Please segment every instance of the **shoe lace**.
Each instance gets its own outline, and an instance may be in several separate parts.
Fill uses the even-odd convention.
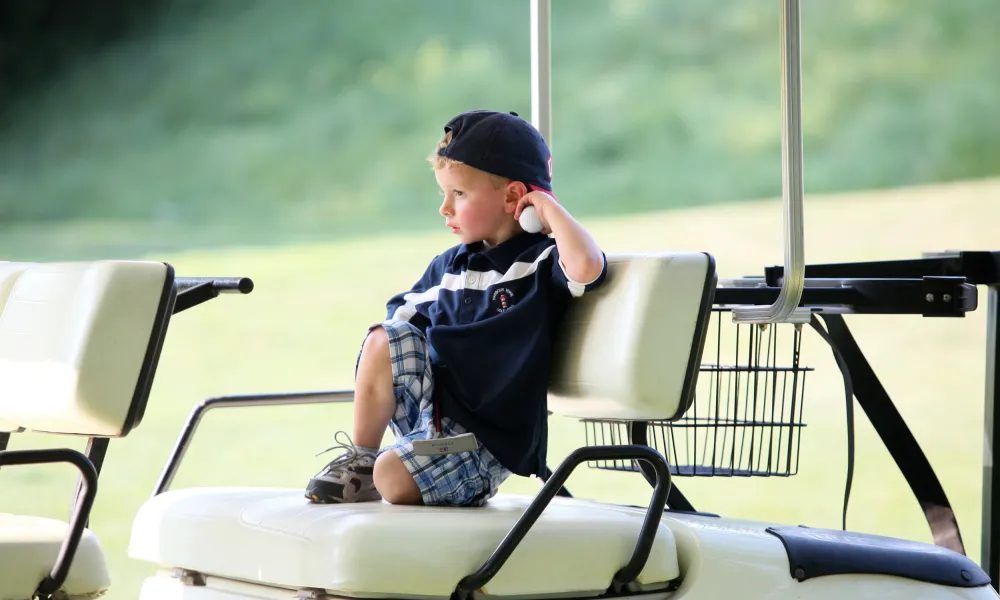
[[[328,472],[348,467],[359,456],[355,446],[350,436],[345,431],[338,431],[334,437],[334,441],[338,443],[314,455],[319,456],[334,450],[343,450],[339,456],[328,463],[321,472]],[[340,438],[341,434],[346,441]]]

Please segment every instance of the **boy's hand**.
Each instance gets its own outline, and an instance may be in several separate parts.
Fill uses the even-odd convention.
[[[565,208],[549,194],[538,190],[523,195],[515,209],[515,218],[519,218],[524,206],[533,205],[543,226],[543,234],[554,234],[556,245],[559,249],[560,259],[569,277],[578,282],[587,283],[595,280],[602,272],[604,265],[604,254],[590,235],[569,213]]]
[[[514,218],[516,220],[520,218],[521,213],[526,206],[534,206],[536,210],[543,227],[542,233],[547,235],[553,232],[546,218],[546,210],[549,205],[558,204],[556,200],[550,195],[544,192],[535,190],[528,193],[521,197],[515,209]]]

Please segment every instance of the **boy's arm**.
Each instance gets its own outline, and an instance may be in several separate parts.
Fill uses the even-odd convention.
[[[534,205],[545,231],[551,232],[555,239],[560,261],[567,277],[572,281],[587,284],[596,283],[606,270],[606,257],[593,238],[572,216],[564,207],[547,194],[534,190],[522,197],[515,212],[515,218],[519,217],[524,206]]]

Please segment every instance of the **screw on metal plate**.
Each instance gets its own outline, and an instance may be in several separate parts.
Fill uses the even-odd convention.
[[[944,294],[942,298],[944,302],[949,302],[952,300],[952,296],[949,294]]]
[[[934,300],[934,294],[930,293],[927,293],[925,297],[926,301],[929,302],[933,302]]]

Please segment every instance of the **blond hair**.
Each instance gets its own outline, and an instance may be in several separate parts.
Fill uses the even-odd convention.
[[[466,164],[459,161],[439,155],[438,152],[447,147],[451,143],[453,134],[449,130],[437,145],[432,153],[428,156],[428,160],[431,164],[434,170],[439,170],[453,165]],[[488,176],[492,186],[496,189],[500,189],[512,181],[511,179],[476,169],[477,170],[484,173]]]

